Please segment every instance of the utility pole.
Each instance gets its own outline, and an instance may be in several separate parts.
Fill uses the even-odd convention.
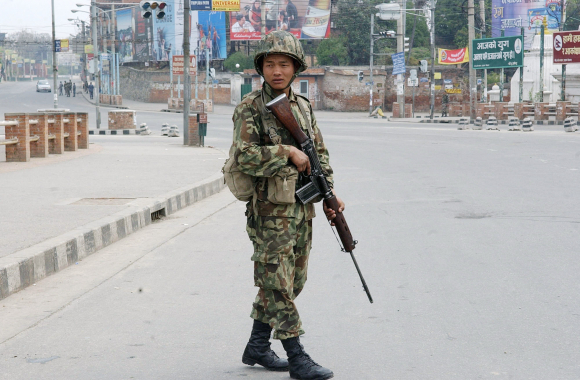
[[[370,42],[370,84],[371,82],[370,89],[370,98],[369,111],[369,115],[371,115],[373,110],[373,67],[374,45],[374,13],[372,13],[371,15],[371,19]]]
[[[544,38],[545,34],[544,25],[542,25],[541,30],[540,37],[541,35],[540,48],[540,82],[539,80],[540,87],[539,91],[540,95],[540,102],[544,102],[544,47]]]
[[[565,101],[566,76],[566,64],[562,64],[562,69],[561,90],[561,101]],[[564,30],[564,0],[560,0],[561,13],[561,17],[560,21],[559,30],[562,31]]]
[[[184,8],[184,38],[183,43],[184,53],[184,100],[183,123],[183,129],[184,145],[189,145],[189,126],[190,108],[191,90],[189,70],[190,62],[190,5],[191,7],[190,1],[185,1]]]
[[[406,11],[406,0],[401,0],[400,7],[401,5],[401,17],[397,21],[397,53],[404,52],[405,25]],[[398,84],[402,84],[403,89],[402,94],[398,92],[397,95],[397,101],[399,105],[400,111],[400,117],[405,118],[405,73],[397,75],[397,80]],[[399,88],[399,86],[396,87]],[[371,89],[372,92],[372,86]]]
[[[481,25],[480,34],[480,38],[485,38],[485,0],[479,0],[480,13]],[[482,86],[483,89],[481,97],[481,101],[484,102],[487,88],[487,69],[484,69],[483,72],[484,74]],[[471,51],[471,47],[470,45],[470,49]]]
[[[473,49],[469,49],[469,79],[470,101],[470,118],[475,119],[476,103],[477,96],[476,81],[476,73],[473,67]],[[474,0],[468,0],[468,34],[469,42],[468,46],[471,46],[472,42],[475,38],[475,31],[474,4]]]
[[[433,120],[434,113],[435,97],[434,71],[435,63],[435,19],[434,15],[435,9],[435,0],[431,0],[430,20],[431,28],[430,38],[431,42],[431,69],[430,78],[431,82],[430,95],[430,119]]]
[[[110,60],[110,67],[113,66],[112,74],[113,72],[112,79],[113,86],[112,91],[113,95],[119,95],[116,90],[116,86],[117,82],[116,77],[118,69],[116,62],[117,62],[116,57],[116,48],[115,43],[116,37],[115,6],[116,5],[112,4],[111,12],[112,16],[112,27],[112,44],[111,49],[112,53],[111,56],[112,60]]]
[[[53,67],[53,86],[54,96],[53,94],[54,102],[54,109],[58,108],[58,103],[57,74],[56,51],[56,47],[55,40],[56,42],[55,33],[55,19],[54,4],[54,0],[51,0],[52,10],[52,57],[53,63],[52,61]]]
[[[98,50],[97,29],[97,21],[98,23],[97,10],[95,0],[91,0],[91,21],[93,44],[93,53],[94,57],[93,60],[94,70],[97,76],[97,84],[94,88],[95,95],[96,115],[96,128],[100,129],[101,120],[100,109],[100,81],[99,58]]]

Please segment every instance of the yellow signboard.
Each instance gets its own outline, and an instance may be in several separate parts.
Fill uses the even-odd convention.
[[[87,54],[93,54],[94,50],[93,52],[94,48],[93,50],[93,45],[84,45],[84,53]]]
[[[449,94],[460,94],[462,93],[461,89],[455,88],[451,89],[446,89],[445,92]]]
[[[434,78],[435,80],[440,79],[441,79],[441,72],[435,72],[434,74]]]
[[[215,11],[235,11],[239,12],[240,10],[240,0],[213,0],[212,3],[212,10]]]

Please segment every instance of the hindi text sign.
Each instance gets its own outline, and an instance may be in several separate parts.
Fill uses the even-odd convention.
[[[559,64],[580,63],[580,31],[569,31],[565,32],[558,32],[553,34],[553,64]]]
[[[519,67],[523,66],[523,41],[522,36],[515,36],[511,37],[502,37],[494,38],[474,39],[472,42],[473,60],[472,64],[474,69],[487,69],[500,68]]]
[[[184,73],[184,56],[182,55],[176,55],[172,57],[173,61],[172,62],[172,71],[173,75],[183,75]],[[195,55],[190,55],[190,59],[191,61],[189,69],[190,75],[195,75],[196,71],[196,65],[197,61]]]

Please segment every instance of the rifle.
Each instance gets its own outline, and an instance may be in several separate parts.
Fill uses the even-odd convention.
[[[349,252],[359,276],[370,303],[374,303],[372,297],[353,253],[355,246],[358,242],[354,240],[343,214],[339,210],[339,205],[336,197],[333,193],[325,177],[312,139],[308,137],[300,127],[291,110],[289,101],[286,95],[282,94],[266,104],[266,108],[275,116],[290,133],[298,144],[300,145],[301,149],[309,158],[311,169],[311,175],[301,174],[306,180],[306,184],[299,188],[296,192],[296,196],[301,203],[305,204],[311,201],[317,197],[322,196],[327,207],[335,211],[336,216],[332,221],[334,223],[343,247],[341,248],[343,252]]]

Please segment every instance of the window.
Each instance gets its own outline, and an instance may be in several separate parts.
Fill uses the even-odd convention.
[[[308,81],[306,80],[301,80],[299,84],[300,84],[300,86],[299,91],[300,95],[305,96],[307,99],[308,97]]]

